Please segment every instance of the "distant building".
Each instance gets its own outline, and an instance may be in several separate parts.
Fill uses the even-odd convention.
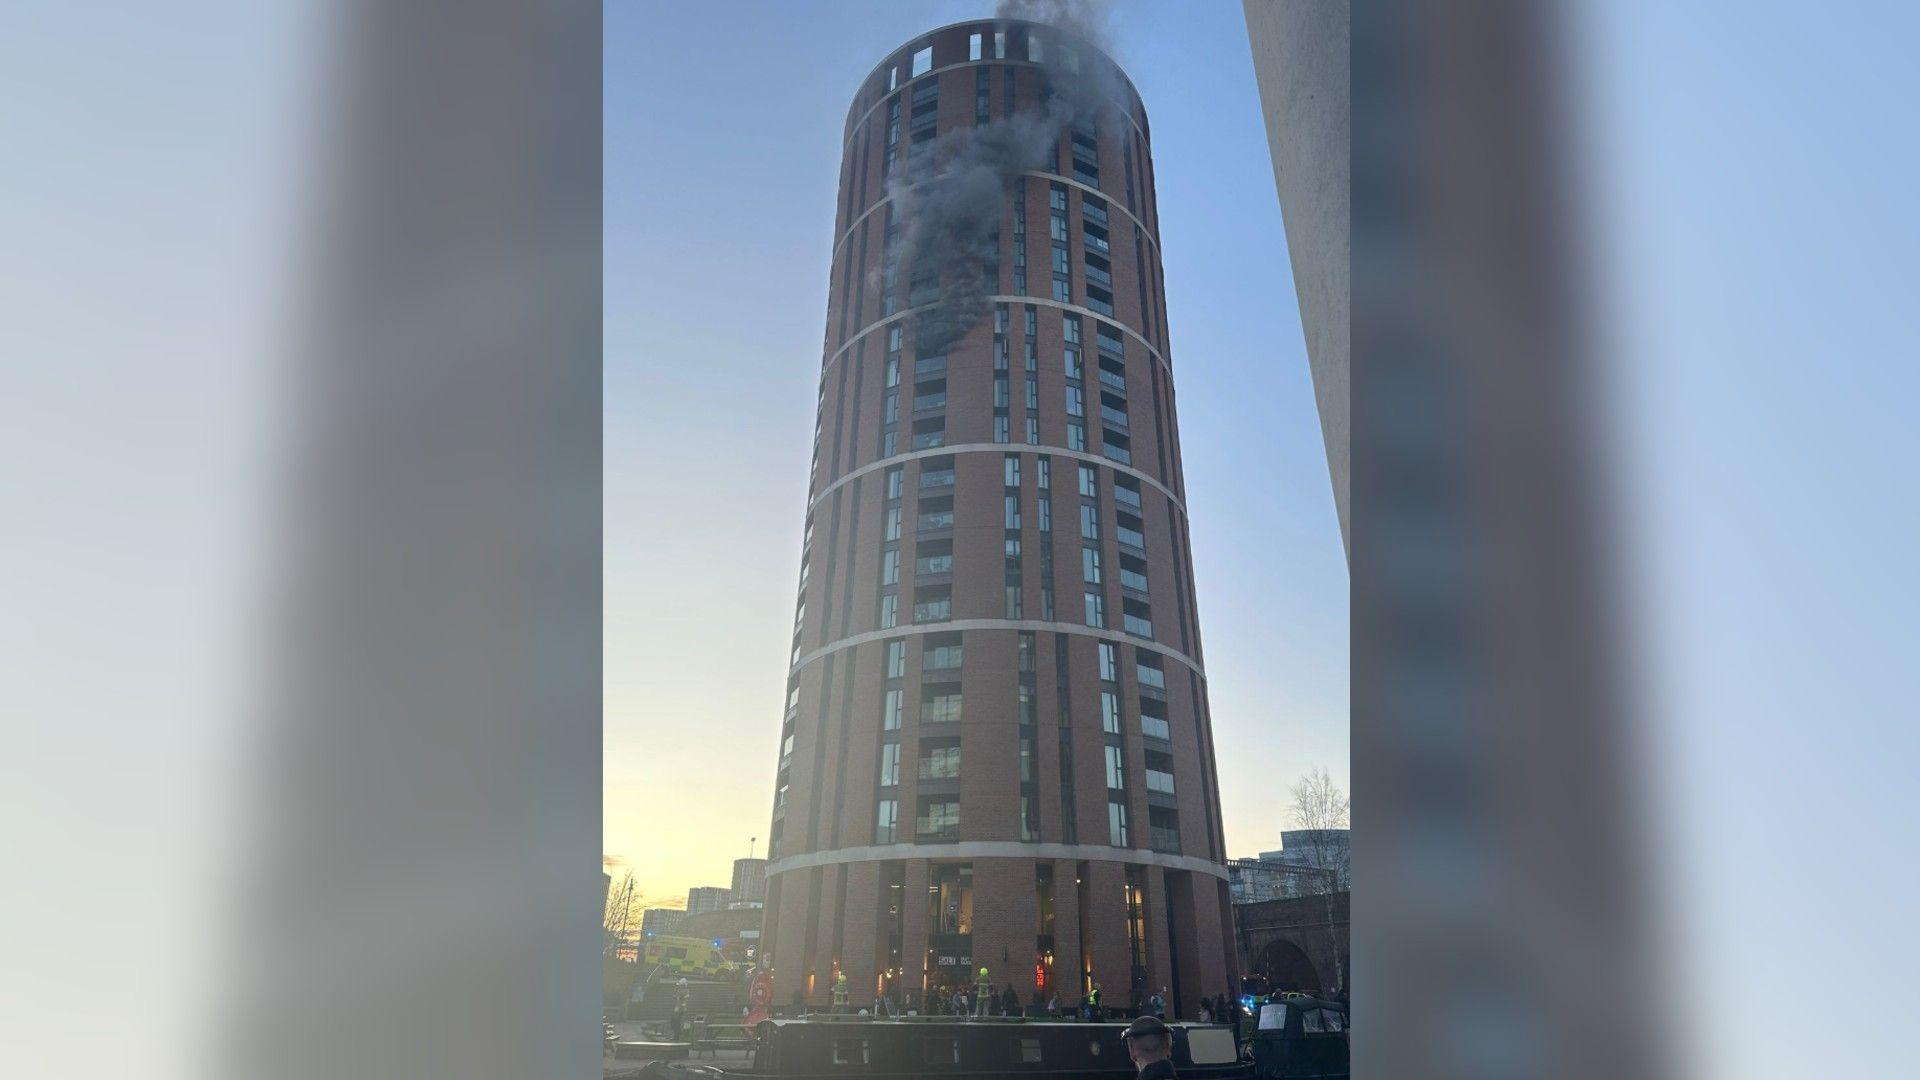
[[[1335,876],[1332,872],[1302,865],[1267,860],[1265,853],[1261,858],[1228,860],[1230,902],[1238,905],[1305,896],[1329,891]]]
[[[737,904],[743,902],[764,902],[767,895],[766,858],[743,858],[734,860],[730,900]]]
[[[1229,860],[1229,892],[1235,905],[1277,900],[1344,890],[1350,886],[1350,829],[1290,830],[1282,833],[1282,849],[1261,853],[1257,859]]]
[[[723,887],[694,887],[689,890],[686,911],[690,915],[726,909],[728,903],[730,890]]]
[[[689,913],[684,909],[649,908],[644,911],[642,917],[642,935],[648,935],[672,933],[676,927]]]
[[[1336,872],[1338,888],[1345,889],[1349,886],[1351,858],[1350,829],[1324,829],[1320,830],[1290,830],[1282,832],[1282,850],[1260,853],[1260,861],[1317,868]]]

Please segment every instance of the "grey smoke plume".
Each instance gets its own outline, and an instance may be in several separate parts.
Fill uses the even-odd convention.
[[[915,184],[904,170],[894,174],[888,185],[898,227],[897,266],[905,280],[934,269],[939,274],[941,305],[922,317],[914,330],[917,350],[931,354],[945,351],[985,316],[996,264],[996,233],[1005,213],[1008,191],[1015,176],[1053,163],[1061,134],[1077,119],[1090,118],[1110,102],[1127,100],[1112,65],[1083,48],[1089,44],[1103,53],[1108,5],[1102,0],[1002,0],[996,17],[1040,22],[1081,40],[1077,58],[1051,40],[1042,47],[1041,65],[1053,94],[1043,106],[1026,108],[981,126],[947,132],[934,143],[931,175]]]

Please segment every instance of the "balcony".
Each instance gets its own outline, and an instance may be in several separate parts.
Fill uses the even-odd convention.
[[[924,818],[916,818],[916,842],[930,842],[957,841],[959,837],[959,824],[957,820]]]
[[[1181,848],[1178,829],[1156,828],[1150,829],[1150,844],[1153,851],[1165,853],[1180,854]]]
[[[958,750],[950,754],[943,754],[920,759],[918,763],[918,779],[925,781],[948,780],[957,781],[960,777],[960,765]]]

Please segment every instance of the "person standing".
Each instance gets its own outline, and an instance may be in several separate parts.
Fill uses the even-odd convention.
[[[1166,988],[1163,987],[1149,998],[1148,1009],[1151,1014],[1163,1020],[1165,1019],[1165,998]]]
[[[1018,995],[1012,984],[1008,983],[1001,998],[1002,1014],[1010,1016],[1018,1015],[1020,1011],[1020,1003]]]
[[[1087,998],[1088,1019],[1096,1022],[1103,1018],[1100,1004],[1101,992],[1101,985],[1095,981]]]
[[[1158,1017],[1144,1016],[1133,1021],[1123,1034],[1130,1058],[1136,1067],[1138,1080],[1174,1080],[1177,1074],[1172,1063],[1172,1032]]]
[[[974,1003],[976,1016],[985,1016],[996,999],[996,995],[991,984],[989,968],[983,965],[979,969],[975,986]]]

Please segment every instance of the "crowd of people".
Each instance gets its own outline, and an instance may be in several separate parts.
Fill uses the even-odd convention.
[[[970,984],[934,985],[923,994],[911,989],[876,996],[855,1006],[849,999],[843,984],[835,983],[831,996],[833,1011],[884,1017],[915,1015],[934,1016],[999,1016],[1076,1017],[1087,1020],[1109,1020],[1151,1015],[1160,1019],[1195,1019],[1205,1022],[1232,1023],[1240,1017],[1243,1011],[1235,997],[1229,994],[1202,998],[1192,1016],[1178,1017],[1169,1016],[1169,993],[1164,987],[1143,997],[1136,995],[1124,1009],[1102,1004],[1102,989],[1097,982],[1079,1002],[1064,1002],[1057,990],[1046,991],[1027,1002],[1010,982],[996,989],[986,978]],[[795,1013],[809,1007],[804,995],[796,989],[789,1005]]]

